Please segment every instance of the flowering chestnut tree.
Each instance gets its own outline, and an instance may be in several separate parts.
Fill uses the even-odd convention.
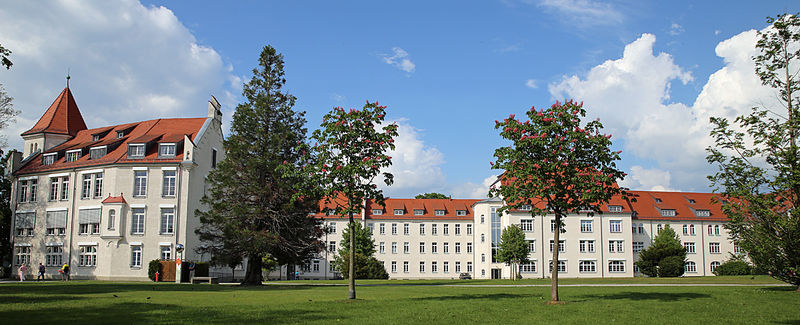
[[[528,120],[518,120],[513,113],[502,121],[495,121],[495,128],[501,130],[500,135],[512,144],[496,149],[494,155],[496,159],[491,168],[503,171],[500,177],[500,186],[490,189],[490,196],[500,195],[504,200],[504,206],[499,209],[500,213],[512,209],[520,209],[523,205],[531,207],[531,216],[544,216],[549,212],[554,214],[557,230],[563,226],[563,219],[569,213],[582,212],[601,213],[601,204],[606,203],[615,195],[625,195],[625,191],[615,183],[626,175],[615,166],[621,151],[611,151],[611,136],[601,133],[602,125],[598,119],[582,125],[581,120],[586,112],[582,105],[571,100],[562,104],[557,102],[545,110],[531,108],[527,113]],[[558,302],[558,276],[557,265],[559,250],[554,248],[552,258],[553,264],[551,302]],[[560,231],[554,231],[554,243],[558,244]]]
[[[393,184],[393,174],[386,172],[381,172],[381,168],[390,166],[392,158],[385,153],[395,148],[393,137],[397,137],[397,125],[393,123],[383,126],[386,107],[368,101],[361,110],[353,109],[346,111],[338,106],[324,116],[321,128],[313,132],[311,140],[316,142],[313,146],[315,163],[307,167],[308,172],[316,177],[322,192],[322,202],[327,206],[333,206],[326,213],[348,216],[350,227],[354,226],[354,214],[360,213],[366,199],[372,199],[383,205],[384,199],[382,192],[374,182],[382,179],[387,186]],[[355,272],[349,272],[349,299],[355,299]],[[350,231],[349,257],[354,255],[354,232]],[[354,258],[350,258],[348,270],[354,270]]]

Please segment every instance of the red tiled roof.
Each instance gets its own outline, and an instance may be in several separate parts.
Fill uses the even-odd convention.
[[[437,220],[469,220],[473,219],[473,212],[471,206],[476,202],[481,201],[474,199],[392,199],[390,198],[385,200],[383,207],[371,201],[367,201],[366,214],[367,219],[392,219],[396,220],[400,219],[405,220],[423,219],[428,220],[432,219]],[[372,209],[381,209],[385,212],[380,215],[372,215]],[[445,216],[435,216],[435,210],[445,210]],[[404,215],[394,215],[394,209],[403,209]],[[414,215],[414,209],[424,209],[423,215]],[[457,210],[462,210],[466,211],[466,216],[457,216]]]
[[[123,204],[127,203],[122,194],[121,192],[120,196],[111,196],[109,193],[109,196],[100,203],[106,204],[111,203],[123,203]]]
[[[23,174],[79,167],[85,167],[115,163],[150,163],[179,162],[183,160],[183,150],[176,150],[176,156],[169,158],[158,158],[158,145],[149,146],[143,158],[131,159],[127,157],[127,144],[134,141],[130,139],[150,139],[154,140],[165,136],[182,139],[184,135],[189,135],[192,142],[207,118],[174,118],[172,119],[158,119],[79,131],[72,139],[58,146],[39,154],[31,159],[14,174]],[[77,149],[85,149],[105,145],[117,145],[116,147],[110,146],[106,155],[98,159],[90,159],[89,151],[84,151],[82,156],[77,161],[65,162],[63,152],[59,154],[58,159],[51,165],[43,165],[41,157],[44,154]],[[93,141],[93,135],[109,131],[121,131],[128,130],[128,134],[121,138],[117,138],[116,132],[108,132],[100,139]]]
[[[636,213],[634,219],[651,220],[703,220],[724,221],[729,220],[723,212],[719,203],[712,203],[712,198],[718,198],[720,194],[710,193],[672,192],[640,191],[630,191],[634,196],[637,202],[630,202],[630,206]],[[661,210],[675,210],[675,216],[671,217],[661,216]],[[699,217],[696,213],[697,210],[709,210],[710,217]],[[662,202],[656,202],[658,198]]]
[[[69,88],[65,88],[59,95],[34,126],[29,130],[21,134],[22,136],[39,133],[50,133],[70,135],[75,136],[79,131],[87,129],[86,125]]]

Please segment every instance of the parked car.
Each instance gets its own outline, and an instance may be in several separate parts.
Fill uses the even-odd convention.
[[[467,280],[472,279],[470,273],[460,273],[459,278],[459,279],[463,280]]]

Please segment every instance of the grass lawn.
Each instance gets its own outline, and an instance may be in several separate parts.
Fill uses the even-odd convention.
[[[762,284],[782,284],[784,283],[766,275],[756,275],[754,276],[718,276],[696,277],[658,278],[643,277],[627,278],[559,278],[559,284],[751,284],[755,285]],[[486,280],[482,279],[464,280],[357,280],[357,284],[371,285],[376,284],[397,285],[412,284],[435,285],[461,284],[474,285],[551,285],[551,279],[534,278],[514,281],[508,279],[496,280]],[[346,285],[348,280],[296,280],[292,281],[270,281],[270,283],[278,283],[301,284],[309,283],[314,284],[337,284]]]
[[[0,283],[0,318],[3,324],[88,324],[103,323],[143,324],[276,323],[368,323],[372,324],[439,323],[478,323],[482,324],[547,323],[684,323],[714,324],[771,323],[787,324],[800,323],[800,294],[790,287],[566,287],[560,289],[564,305],[550,306],[545,304],[549,297],[549,287],[459,287],[437,286],[362,286],[357,289],[359,299],[352,301],[345,300],[347,288],[336,286],[273,285],[254,288],[217,285],[188,285],[141,283],[120,283],[88,281],[34,283]]]

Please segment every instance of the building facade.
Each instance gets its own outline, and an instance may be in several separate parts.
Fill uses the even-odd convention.
[[[158,119],[90,129],[86,126],[70,89],[66,87],[32,128],[23,133],[24,149],[10,159],[8,169],[12,183],[12,210],[14,214],[12,229],[14,264],[47,265],[47,277],[56,277],[58,268],[63,264],[70,264],[73,277],[95,279],[140,280],[147,279],[147,263],[151,260],[184,258],[200,260],[193,248],[200,246],[194,231],[200,223],[193,215],[205,190],[205,177],[223,157],[220,104],[212,97],[208,105],[208,116],[201,118]]]

